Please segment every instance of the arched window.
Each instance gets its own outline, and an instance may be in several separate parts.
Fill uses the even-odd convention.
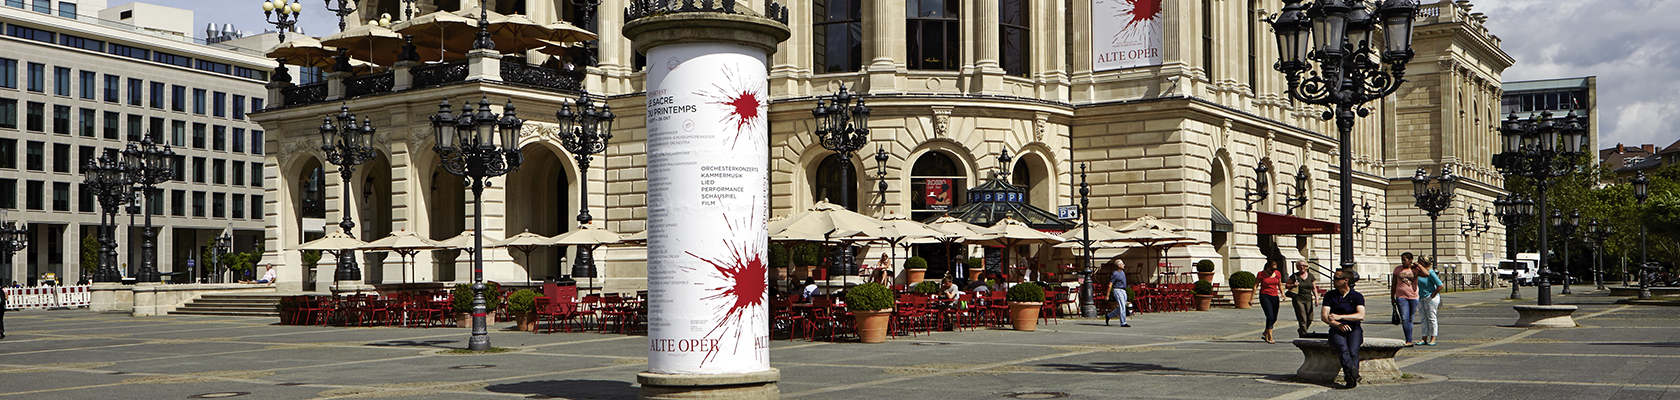
[[[849,182],[842,182],[842,168],[846,166],[841,161],[839,153],[828,155],[818,166],[813,181],[813,199],[826,201],[832,203],[842,205],[853,211],[857,211],[857,201],[848,201],[842,198],[842,189],[846,185],[855,188],[856,173],[852,174],[853,181]],[[857,194],[854,188],[853,194],[854,200]]]
[[[862,55],[860,0],[820,0],[813,3],[814,16],[813,43],[813,64],[816,73],[853,72],[861,69]]]
[[[999,38],[1000,64],[1007,74],[1026,77],[1030,72],[1030,38],[1029,20],[1030,0],[997,0],[1000,4],[1000,31]]]
[[[307,218],[325,218],[325,211],[324,207],[325,195],[324,188],[325,180],[324,171],[319,165],[305,172],[302,181],[303,194],[302,199],[302,217]]]
[[[907,38],[907,56],[909,69],[931,70],[956,70],[959,66],[961,36],[959,25],[959,9],[961,2],[957,0],[912,0],[906,2]]]
[[[929,152],[917,158],[911,170],[911,198],[912,218],[918,220],[936,216],[962,203],[968,185],[961,168],[946,154],[938,152]]]

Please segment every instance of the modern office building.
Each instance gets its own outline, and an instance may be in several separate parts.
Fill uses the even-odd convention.
[[[1480,215],[1502,191],[1502,179],[1489,163],[1500,142],[1489,128],[1499,116],[1500,74],[1513,63],[1468,1],[1421,5],[1406,83],[1392,96],[1368,105],[1370,116],[1359,119],[1352,143],[1339,143],[1333,123],[1319,119],[1324,110],[1288,99],[1283,75],[1273,70],[1277,40],[1260,17],[1283,6],[1277,1],[956,1],[819,0],[786,2],[791,37],[769,58],[771,216],[798,213],[851,187],[857,212],[878,216],[891,212],[924,221],[971,200],[965,195],[1005,167],[997,156],[1008,150],[1010,179],[1025,194],[1021,201],[1045,210],[1079,202],[1073,193],[1085,165],[1093,220],[1117,226],[1149,215],[1174,224],[1207,244],[1172,248],[1161,261],[1181,266],[1206,258],[1219,265],[1221,282],[1230,272],[1262,268],[1261,210],[1319,222],[1338,220],[1339,152],[1351,150],[1358,219],[1369,227],[1342,227],[1344,234],[1358,235],[1354,252],[1361,271],[1385,275],[1402,251],[1430,254],[1429,218],[1413,206],[1411,178],[1420,167],[1435,175],[1449,165],[1460,178],[1457,201],[1440,217],[1442,262],[1469,272],[1504,245],[1503,226],[1461,236],[1457,226]],[[575,88],[529,81],[520,58],[501,58],[500,74],[467,75],[472,59],[420,65],[394,65],[391,79],[376,75],[331,78],[326,82],[274,92],[270,108],[254,116],[269,132],[267,260],[282,264],[282,282],[331,282],[332,258],[307,267],[296,247],[348,211],[367,238],[404,228],[438,240],[459,235],[474,213],[460,179],[439,168],[427,119],[445,97],[455,105],[487,96],[498,107],[510,99],[527,121],[523,169],[493,182],[484,194],[485,236],[491,240],[526,231],[549,236],[569,231],[584,195],[598,226],[627,235],[647,229],[646,68],[665,68],[670,60],[645,60],[618,30],[626,23],[621,1],[588,16],[573,1],[486,1],[492,11],[524,14],[540,22],[563,19],[600,34],[599,51],[581,82],[591,95],[605,95],[618,117],[610,144],[585,175],[555,135],[554,112],[577,97]],[[854,180],[839,181],[840,157],[815,143],[811,109],[841,88],[869,96],[871,139],[852,164]],[[343,104],[374,122],[377,157],[355,171],[349,197],[320,151],[316,126]],[[567,274],[566,251],[486,249],[486,278],[507,283]],[[407,271],[392,263],[363,264],[365,283],[468,280],[471,276],[465,253],[440,252]],[[597,250],[605,291],[620,292],[645,287],[645,247],[625,246]],[[1337,251],[1333,235],[1278,235],[1282,256],[1334,266]],[[1074,262],[1068,252],[1041,246],[1020,248],[1011,264],[1039,267]],[[1159,272],[1156,255],[1140,248],[1098,252],[1099,259],[1124,259],[1145,276]],[[1248,204],[1258,165],[1267,165],[1271,196]],[[401,16],[402,1],[360,1],[363,10]],[[469,8],[477,2],[420,1],[418,13]],[[897,251],[942,261],[939,245]],[[944,189],[954,191],[951,202],[926,200]],[[1303,194],[1297,208],[1284,205],[1285,194]],[[736,5],[762,13],[765,2],[742,2]],[[864,257],[871,260],[888,249],[876,244]],[[876,148],[888,154],[885,163],[874,162]]]
[[[8,211],[7,219],[27,223],[31,245],[11,259],[13,267],[0,278],[33,284],[50,272],[63,282],[77,282],[87,267],[81,260],[84,238],[99,232],[99,206],[84,185],[84,166],[102,155],[117,151],[147,135],[176,152],[174,177],[151,194],[150,210],[156,230],[158,270],[183,273],[210,239],[232,229],[236,251],[252,250],[262,232],[264,129],[246,117],[249,112],[264,108],[267,75],[273,63],[260,52],[226,45],[207,45],[191,36],[192,12],[136,2],[105,10],[105,1],[7,1],[0,11],[0,145],[0,208]],[[132,276],[139,263],[143,217],[124,211],[119,217],[115,236],[124,275]]]
[[[1588,149],[1601,149],[1598,138],[1599,114],[1596,105],[1597,76],[1508,82],[1502,83],[1503,94],[1501,102],[1500,112],[1503,119],[1513,115],[1522,118],[1528,118],[1543,112],[1550,112],[1557,116],[1563,116],[1572,112],[1585,119],[1588,131]],[[1598,151],[1586,153],[1595,158],[1595,163],[1602,158]]]

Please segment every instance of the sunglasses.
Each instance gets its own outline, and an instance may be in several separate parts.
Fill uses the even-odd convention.
[[[1350,278],[1342,277],[1337,277],[1332,280],[1347,280]]]

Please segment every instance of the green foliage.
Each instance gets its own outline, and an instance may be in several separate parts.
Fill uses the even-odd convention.
[[[793,262],[798,265],[803,266],[812,266],[821,265],[823,256],[821,246],[813,243],[800,243],[793,246],[792,251]]]
[[[315,269],[317,267],[318,263],[322,256],[320,251],[312,250],[301,251],[303,265],[306,271]]]
[[[1211,260],[1204,259],[1195,263],[1197,272],[1213,272],[1215,268],[1215,264]]]
[[[100,244],[95,234],[90,233],[82,239],[81,254],[81,268],[84,273],[91,274],[97,270],[99,260],[98,260]]]
[[[895,296],[891,289],[878,283],[871,282],[856,286],[848,290],[846,294],[846,307],[852,311],[878,311],[893,308],[896,300]]]
[[[790,259],[789,251],[786,246],[780,243],[770,243],[768,246],[768,266],[772,268],[780,268],[787,267]]]
[[[1239,271],[1230,275],[1229,280],[1231,286],[1235,288],[1242,288],[1253,289],[1257,282],[1256,276],[1252,273],[1245,271]]]
[[[1027,283],[1013,285],[1006,294],[1007,301],[1012,302],[1043,302],[1045,298],[1044,288],[1040,285]]]
[[[1199,295],[1213,295],[1213,287],[1211,282],[1205,281],[1197,281],[1194,286],[1193,293]]]
[[[1531,219],[1509,231],[1509,237],[1516,252],[1534,252],[1538,249],[1536,222],[1549,223],[1549,215],[1553,210],[1568,215],[1577,210],[1581,213],[1580,225],[1572,236],[1569,266],[1575,276],[1587,277],[1592,263],[1594,241],[1583,242],[1578,239],[1585,236],[1592,219],[1597,218],[1601,229],[1612,227],[1613,234],[1605,239],[1600,250],[1609,279],[1619,279],[1617,266],[1627,263],[1631,266],[1640,262],[1640,227],[1648,228],[1649,260],[1680,263],[1680,164],[1669,164],[1645,175],[1649,180],[1647,201],[1642,206],[1635,197],[1631,183],[1634,174],[1618,175],[1607,165],[1594,165],[1585,157],[1573,161],[1578,172],[1552,179],[1547,188],[1548,217]],[[1556,252],[1551,263],[1554,269],[1562,268],[1562,247],[1566,239],[1557,228],[1549,228],[1549,248]],[[1505,190],[1538,199],[1532,179],[1505,179]]]
[[[251,251],[245,252],[231,252],[223,255],[218,259],[214,255],[215,238],[211,238],[206,241],[205,245],[201,250],[201,262],[207,263],[206,267],[213,265],[221,269],[232,271],[234,280],[243,280],[247,272],[255,268],[257,262],[261,260],[264,249],[264,243],[258,243],[257,247]],[[209,264],[214,260],[215,264]]]
[[[1136,301],[1137,299],[1136,292],[1130,287],[1123,288],[1126,293],[1128,301]]]
[[[904,266],[907,269],[926,269],[928,265],[926,259],[919,257],[910,257],[905,261]]]
[[[980,269],[984,267],[984,260],[979,258],[969,258],[964,261],[966,268],[973,269]]]
[[[455,284],[452,306],[456,313],[468,313],[472,312],[472,301],[474,294],[471,288],[471,284],[463,283]],[[492,282],[486,282],[487,288],[484,294],[486,302],[486,307],[487,311],[493,312],[500,306],[502,299],[500,295],[499,284]]]
[[[509,295],[507,301],[509,311],[516,313],[528,313],[536,310],[536,303],[535,299],[537,295],[535,292],[528,289],[521,289]]]
[[[932,294],[940,292],[940,288],[939,283],[932,281],[922,281],[912,287],[913,291],[924,294]]]

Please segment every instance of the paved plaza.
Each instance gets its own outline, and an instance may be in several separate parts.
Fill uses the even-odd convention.
[[[1130,328],[1103,326],[1102,321],[1064,320],[1031,333],[986,329],[901,338],[877,345],[777,340],[772,348],[773,365],[782,371],[782,397],[799,399],[1200,398],[1492,398],[1643,399],[1680,397],[1680,307],[1618,305],[1600,292],[1558,297],[1558,303],[1580,305],[1575,329],[1521,329],[1507,326],[1517,319],[1506,289],[1445,294],[1440,346],[1403,349],[1396,363],[1413,378],[1406,383],[1362,385],[1354,390],[1288,381],[1303,357],[1286,339],[1293,339],[1293,321],[1286,315],[1279,324],[1277,345],[1258,341],[1263,322],[1259,309],[1136,315]],[[258,400],[355,397],[635,399],[635,374],[645,369],[646,337],[593,333],[536,334],[506,331],[510,324],[496,324],[491,343],[512,352],[489,355],[447,355],[439,352],[466,346],[467,328],[363,328],[279,326],[273,318],[174,316],[138,318],[78,310],[11,312],[5,317],[9,336],[0,342],[0,397],[32,399],[176,398],[234,396]],[[1367,324],[1367,337],[1401,338],[1397,325]],[[1387,322],[1387,306],[1373,307],[1373,320]]]

